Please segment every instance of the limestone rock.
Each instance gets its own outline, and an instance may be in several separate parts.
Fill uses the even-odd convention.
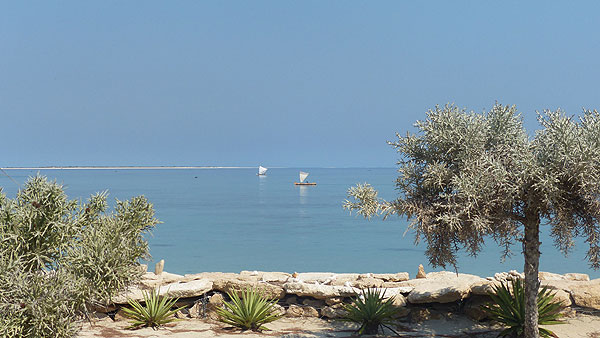
[[[554,291],[555,296],[554,299],[555,302],[560,302],[564,307],[568,307],[572,305],[570,294],[563,290],[558,290]]]
[[[280,272],[274,272],[252,271],[241,271],[240,274],[241,277],[255,277],[259,280],[264,282],[268,282],[285,283],[292,275],[288,273]]]
[[[588,282],[576,282],[578,286],[573,288],[569,291],[572,297],[575,304],[579,306],[584,307],[600,310],[600,279],[595,279]]]
[[[389,298],[393,296],[407,294],[409,294],[415,288],[412,286],[401,286],[403,287],[387,288],[380,288],[376,289],[377,291],[384,292],[384,298]]]
[[[163,271],[160,275],[156,275],[156,274],[152,272],[148,272],[143,275],[139,283],[142,288],[151,289],[164,285],[172,283],[177,282],[183,281],[184,276],[179,275],[170,273]]]
[[[216,290],[228,293],[236,292],[238,295],[249,288],[254,289],[261,293],[266,297],[270,299],[280,299],[284,297],[285,293],[284,289],[280,286],[268,283],[260,282],[255,282],[246,280],[234,279],[221,279],[214,281],[213,288]]]
[[[304,312],[303,308],[297,305],[293,305],[293,304],[289,306],[286,312],[286,316],[293,317],[300,317],[304,316]]]
[[[404,307],[407,305],[407,301],[405,297],[401,294],[397,294],[389,298],[393,298],[392,306],[393,305],[396,307]]]
[[[195,280],[185,283],[172,283],[164,285],[159,288],[159,295],[165,295],[172,298],[184,298],[200,296],[209,291],[212,290],[213,284],[210,280]],[[115,304],[127,304],[129,298],[130,299],[140,301],[144,299],[144,292],[151,292],[137,287],[133,287],[113,298],[112,301]]]
[[[330,306],[344,302],[342,297],[333,297],[325,300],[326,304]]]
[[[303,316],[306,317],[319,317],[319,315],[318,310],[311,306],[304,306],[303,310],[304,310]]]
[[[328,307],[324,307],[321,311],[323,317],[335,319],[336,318],[343,318],[346,313],[346,312],[342,307],[338,307],[326,306]]]
[[[172,298],[184,298],[195,297],[200,296],[207,292],[212,290],[213,284],[210,280],[195,280],[190,282],[184,283],[173,283],[162,286],[161,285],[160,292],[161,295],[166,295]]]
[[[343,286],[336,286],[312,284],[297,282],[288,282],[283,285],[284,290],[289,294],[294,294],[300,296],[307,296],[319,299],[325,299],[335,297],[350,297],[356,295],[360,290],[351,287]]]
[[[198,301],[199,302],[194,303],[194,305],[190,308],[188,310],[188,316],[191,318],[201,318],[203,314],[202,303]]]
[[[520,273],[515,270],[512,270],[508,272],[504,272],[496,273],[493,278],[488,279],[491,280],[495,280],[501,282],[505,282],[517,279],[524,279],[524,274]]]
[[[224,302],[224,297],[219,293],[214,293],[209,299],[208,304],[207,306],[209,310],[213,311],[217,308],[219,308],[223,306]]]
[[[286,314],[286,311],[284,307],[278,304],[274,304],[273,307],[274,310],[273,313],[278,315],[283,316]]]
[[[155,268],[154,274],[159,275],[163,272],[164,266],[164,259],[163,259],[156,263]]]
[[[347,282],[353,282],[359,278],[359,274],[349,274],[341,273],[343,274],[328,273],[330,272],[322,273],[301,273],[297,274],[297,279],[303,282],[308,283],[316,283],[328,285],[343,285]]]
[[[187,282],[198,279],[206,279],[214,281],[221,280],[244,280],[255,281],[255,282],[259,281],[258,276],[244,275],[237,274],[233,273],[213,272],[202,272],[204,273],[190,274],[186,274],[182,280],[182,282]]]
[[[433,272],[428,274],[426,279],[413,281],[414,288],[408,296],[409,303],[447,303],[462,300],[469,296],[471,290],[471,286],[478,282],[484,281],[483,279],[477,276],[466,274],[461,274],[457,275],[451,272]]]
[[[373,288],[380,288],[384,285],[382,280],[370,277],[364,277],[358,279],[352,283],[352,286],[356,288],[362,289]]]
[[[416,277],[417,279],[426,278],[426,274],[424,268],[424,267],[421,263],[418,268],[418,271]]]
[[[494,288],[499,286],[502,284],[498,281],[494,280],[483,280],[473,284],[471,287],[471,293],[475,295],[478,295],[487,296],[488,294],[493,292]]]
[[[569,273],[562,275],[554,273],[546,272],[539,272],[538,275],[540,280],[546,281],[551,280],[559,280],[582,281],[589,281],[589,275],[581,273]]]
[[[565,279],[575,281],[590,281],[589,275],[588,274],[580,273],[568,273],[564,275]]]
[[[392,274],[373,274],[373,278],[381,279],[382,281],[387,282],[400,282],[404,281],[409,280],[409,273],[407,272],[398,272],[400,273]]]

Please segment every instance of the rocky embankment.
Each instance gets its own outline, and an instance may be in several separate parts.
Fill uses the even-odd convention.
[[[278,300],[277,307],[281,313],[291,317],[308,317],[337,318],[343,315],[342,303],[349,302],[351,298],[365,288],[376,288],[385,289],[385,297],[394,297],[394,304],[403,310],[402,315],[413,321],[421,321],[459,313],[463,313],[476,320],[483,320],[486,316],[480,309],[480,305],[490,300],[487,294],[494,286],[504,281],[523,277],[514,271],[497,274],[493,277],[482,278],[478,276],[444,271],[427,273],[420,268],[416,279],[410,279],[408,273],[402,272],[391,274],[311,273],[299,273],[244,271],[238,274],[233,273],[208,272],[181,276],[166,272],[162,272],[162,268],[156,268],[157,274],[147,271],[139,284],[113,299],[113,303],[97,311],[118,315],[119,308],[127,304],[127,299],[143,300],[143,291],[159,288],[161,294],[179,298],[178,305],[185,307],[177,316],[196,318],[206,317],[215,319],[214,309],[227,300],[227,293],[238,292],[249,287],[257,288],[268,297]],[[556,291],[556,298],[566,306],[565,313],[572,316],[577,311],[600,310],[600,279],[590,280],[589,275],[574,273],[562,275],[545,272],[540,272],[539,277],[543,285]]]

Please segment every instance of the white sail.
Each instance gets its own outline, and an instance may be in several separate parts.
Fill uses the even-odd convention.
[[[260,166],[259,165],[258,171],[258,175],[265,175],[268,169],[264,167]]]
[[[301,170],[299,174],[300,182],[301,183],[306,179],[309,174],[310,173],[303,172]]]

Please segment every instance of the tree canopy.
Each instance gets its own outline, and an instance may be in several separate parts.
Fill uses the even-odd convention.
[[[427,243],[427,256],[433,266],[457,265],[456,254],[461,248],[474,255],[481,251],[485,238],[492,237],[504,248],[504,253],[509,255],[511,243],[524,240],[523,226],[543,221],[551,226],[551,233],[557,247],[566,254],[573,246],[575,236],[583,236],[589,246],[587,256],[593,268],[600,268],[600,114],[595,110],[585,110],[578,120],[560,110],[538,112],[538,120],[542,128],[530,138],[523,126],[522,118],[514,106],[495,104],[489,112],[475,113],[449,104],[428,110],[426,120],[416,122],[417,134],[397,135],[397,141],[388,143],[401,154],[396,184],[400,194],[395,201],[385,201],[377,197],[377,191],[367,183],[349,189],[344,207],[368,218],[378,214],[386,217],[392,214],[408,217],[409,228],[415,231],[417,240],[425,239]]]

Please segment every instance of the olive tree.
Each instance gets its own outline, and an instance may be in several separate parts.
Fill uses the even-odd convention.
[[[526,304],[525,337],[539,337],[536,298],[539,286],[538,276],[540,252],[540,225],[548,225],[556,245],[565,255],[571,250],[576,236],[583,236],[588,245],[587,258],[594,269],[600,266],[600,114],[595,110],[585,110],[579,119],[568,116],[561,110],[538,113],[538,121],[542,128],[530,137],[524,129],[522,119],[515,107],[497,104],[488,112],[478,113],[470,112],[452,105],[438,106],[428,111],[426,120],[416,122],[417,134],[397,135],[397,141],[388,143],[401,154],[396,185],[400,193],[396,200],[386,201],[379,198],[375,189],[368,184],[360,184],[349,189],[344,208],[369,218],[375,215],[386,217],[395,214],[409,219],[409,228],[415,232],[417,242],[423,239],[427,242],[426,255],[433,266],[457,265],[457,252],[462,249],[473,256],[480,252],[486,239],[493,238],[503,249],[504,255],[509,255],[512,243],[521,242],[525,261],[524,267]]]

